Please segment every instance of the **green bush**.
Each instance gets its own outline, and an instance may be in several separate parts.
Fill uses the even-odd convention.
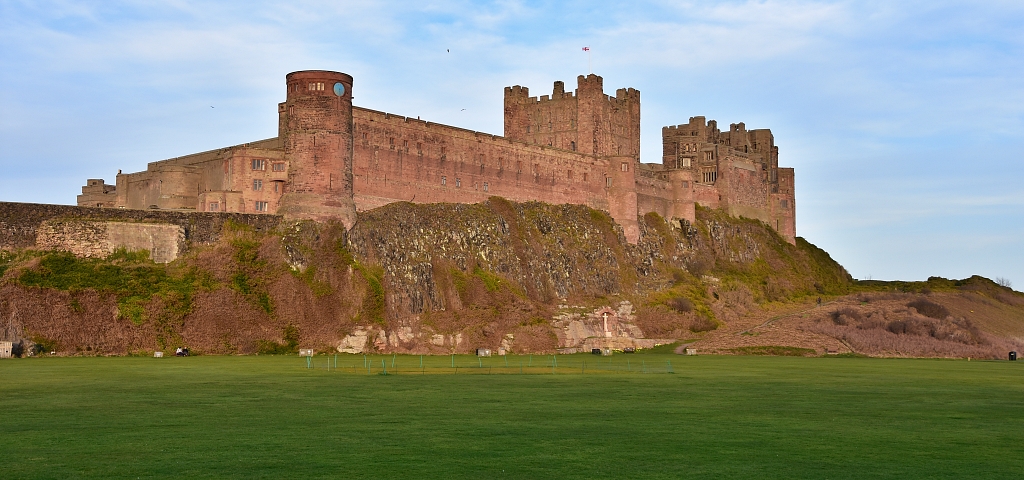
[[[149,260],[148,254],[130,253],[119,250],[105,259],[78,258],[67,252],[50,252],[42,255],[38,267],[24,270],[17,280],[23,286],[45,288],[74,292],[90,289],[116,295],[120,317],[129,319],[137,325],[145,321],[145,305],[155,296],[162,296],[171,312],[185,314],[191,307],[191,299],[197,285],[197,274],[194,269],[179,276],[169,275],[166,265],[156,264]]]
[[[278,343],[274,341],[266,340],[262,340],[257,343],[257,349],[260,354],[272,354],[276,355],[295,354],[298,350],[300,336],[298,328],[295,325],[289,324],[283,328],[283,335],[284,343]]]

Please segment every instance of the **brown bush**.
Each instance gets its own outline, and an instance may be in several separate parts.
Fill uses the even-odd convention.
[[[681,314],[674,310],[661,306],[645,307],[638,308],[636,313],[635,320],[636,325],[649,337],[677,337],[685,335],[692,314]]]
[[[711,331],[717,329],[718,325],[715,321],[702,315],[698,315],[695,319],[691,321],[689,328],[690,331],[696,333]]]
[[[810,327],[812,331],[828,335],[846,342],[857,352],[872,355],[910,357],[946,357],[1003,359],[1008,351],[1014,350],[1021,351],[1024,347],[1022,343],[996,337],[980,332],[977,342],[961,341],[955,337],[965,335],[967,330],[960,329],[956,335],[948,339],[941,339],[926,335],[916,335],[896,334],[882,328],[868,329],[853,328],[833,324],[829,322],[819,322]]]
[[[692,312],[694,307],[692,302],[688,298],[679,296],[681,297],[675,297],[670,300],[665,304],[677,312],[681,313],[685,313]]]
[[[923,298],[908,302],[906,306],[913,308],[923,315],[935,319],[944,319],[950,315],[949,311],[946,307]]]
[[[848,325],[851,323],[860,323],[863,319],[862,314],[856,309],[849,307],[844,307],[844,308],[831,312],[830,316],[833,322],[838,325]]]

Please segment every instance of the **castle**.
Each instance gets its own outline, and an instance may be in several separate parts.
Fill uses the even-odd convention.
[[[118,175],[113,186],[99,179],[89,179],[77,201],[79,206],[279,214],[288,219],[339,219],[349,227],[356,221],[356,212],[398,201],[476,203],[495,195],[519,202],[535,200],[555,204],[584,204],[610,213],[632,244],[639,238],[638,217],[651,211],[681,225],[694,221],[696,204],[763,221],[791,243],[795,242],[794,170],[778,167],[778,150],[769,129],[747,131],[743,123],[734,124],[724,133],[704,117],[691,117],[688,123],[662,128],[663,152],[661,164],[640,163],[640,93],[634,89],[619,89],[614,96],[605,95],[600,75],[578,76],[576,91],[566,93],[563,82],[555,82],[552,94],[533,98],[524,86],[504,88],[504,137],[352,106],[352,77],[338,71],[297,71],[286,75],[287,100],[279,105],[279,137],[150,163],[145,171]]]

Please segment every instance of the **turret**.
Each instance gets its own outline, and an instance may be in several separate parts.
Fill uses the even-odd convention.
[[[289,73],[286,78],[287,100],[281,107],[281,136],[289,166],[288,179],[278,212],[288,218],[322,220],[339,219],[349,228],[355,221],[352,168],[353,152],[352,77],[341,72],[310,70]]]

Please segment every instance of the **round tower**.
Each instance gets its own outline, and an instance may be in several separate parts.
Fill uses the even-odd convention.
[[[353,156],[352,77],[341,72],[310,70],[289,73],[286,77],[287,97],[282,114],[281,131],[288,167],[288,178],[278,211],[288,219],[341,220],[350,229],[356,218],[353,196],[352,160]]]

